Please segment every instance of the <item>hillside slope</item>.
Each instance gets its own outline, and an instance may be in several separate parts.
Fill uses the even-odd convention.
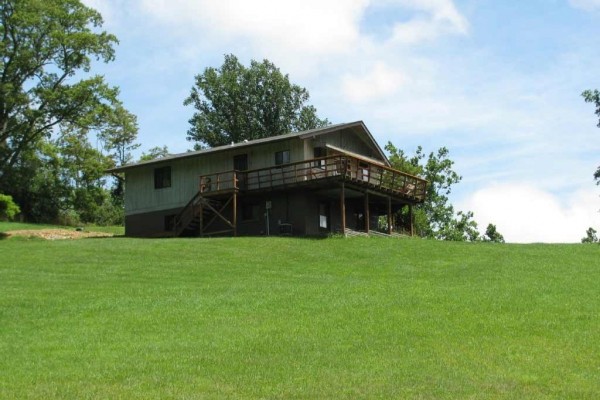
[[[453,243],[406,239],[364,238],[315,240],[282,238],[172,239],[165,240],[107,238],[72,241],[0,240],[0,398],[307,398],[591,398],[600,392],[600,245],[510,245]]]

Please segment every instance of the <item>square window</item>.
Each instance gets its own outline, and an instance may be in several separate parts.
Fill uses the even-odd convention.
[[[275,153],[275,165],[279,165],[286,164],[290,163],[290,152],[289,150],[285,150],[283,151],[279,151]]]
[[[154,169],[154,185],[155,189],[167,188],[171,187],[171,166],[166,166],[168,167],[163,167]]]

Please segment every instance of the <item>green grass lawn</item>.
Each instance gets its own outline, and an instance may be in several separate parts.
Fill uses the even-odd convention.
[[[600,245],[510,245],[451,243],[409,239],[363,238],[318,240],[282,238],[192,239],[132,239],[118,238],[57,241],[1,239],[0,244],[0,398],[88,399],[218,399],[229,398],[302,399],[411,398],[426,399],[463,398],[540,398],[573,399],[596,398],[600,392]]]

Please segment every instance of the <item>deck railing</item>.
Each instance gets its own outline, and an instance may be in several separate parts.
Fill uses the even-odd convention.
[[[246,191],[265,190],[287,185],[294,185],[335,177],[377,190],[408,197],[421,201],[425,198],[427,181],[422,179],[385,166],[347,155],[335,155],[260,169],[245,171],[228,171],[200,176],[200,193],[213,193],[234,190]]]

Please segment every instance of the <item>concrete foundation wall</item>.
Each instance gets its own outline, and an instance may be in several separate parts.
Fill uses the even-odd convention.
[[[131,215],[125,217],[125,235],[132,237],[160,237],[167,236],[171,233],[167,229],[166,222],[167,217],[176,215],[180,210],[180,208],[173,208],[175,209],[164,210],[140,214]]]

